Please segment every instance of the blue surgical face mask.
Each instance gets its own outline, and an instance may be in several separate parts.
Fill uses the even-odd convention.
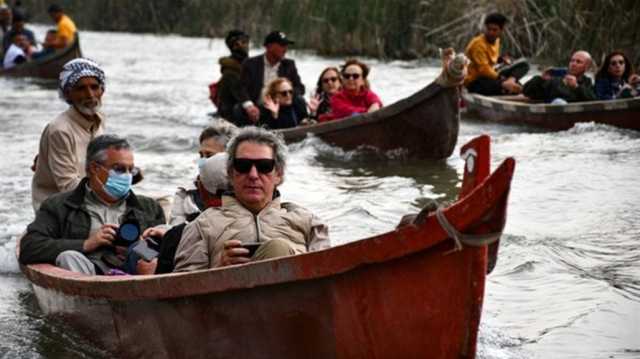
[[[208,158],[204,157],[200,157],[197,162],[198,168],[201,170],[204,166]]]
[[[109,170],[109,174],[107,180],[104,185],[103,188],[106,193],[113,198],[118,199],[118,200],[124,198],[129,192],[131,188],[132,182],[132,173],[119,173],[113,170]]]

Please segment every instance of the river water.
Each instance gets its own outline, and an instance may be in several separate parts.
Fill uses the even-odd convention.
[[[516,157],[517,165],[510,198],[508,219],[497,268],[488,278],[478,349],[479,358],[640,358],[640,210],[636,204],[640,198],[640,133],[587,123],[559,133],[542,132],[527,127],[501,126],[463,119],[457,148],[476,135],[487,133],[492,136],[493,168],[508,156]],[[108,117],[108,131],[127,136],[135,145],[135,163],[144,169],[146,179],[136,187],[136,192],[153,195],[174,193],[176,187],[190,183],[196,172],[197,135],[210,122],[206,114],[213,110],[207,98],[207,84],[218,77],[216,59],[226,52],[221,40],[102,32],[82,32],[82,47],[85,55],[103,64],[108,79],[103,108]],[[64,324],[42,316],[29,283],[21,276],[14,254],[16,239],[33,217],[30,201],[31,164],[43,126],[67,107],[57,96],[54,85],[33,79],[0,79],[0,226],[0,358],[107,358],[107,354],[88,344]],[[281,189],[284,199],[298,202],[316,212],[329,224],[333,242],[342,243],[392,229],[403,214],[417,211],[425,199],[450,200],[457,194],[463,164],[456,154],[440,163],[379,158],[357,152],[345,152],[313,139],[291,146],[287,178]],[[367,60],[373,67],[370,83],[386,105],[407,96],[436,78],[438,70],[437,62],[383,62]],[[308,92],[313,88],[317,76],[324,66],[339,64],[341,59],[319,57],[307,52],[292,50],[288,55],[295,59]],[[41,39],[45,27],[34,27]]]

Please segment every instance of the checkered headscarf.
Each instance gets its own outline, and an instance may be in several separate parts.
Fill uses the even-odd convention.
[[[68,62],[64,65],[59,77],[60,81],[59,92],[60,97],[66,100],[64,94],[68,89],[73,87],[81,78],[88,77],[95,77],[104,90],[105,86],[105,76],[103,71],[96,62],[85,58],[78,58]]]

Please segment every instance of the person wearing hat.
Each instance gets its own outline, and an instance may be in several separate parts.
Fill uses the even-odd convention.
[[[74,40],[77,30],[75,23],[65,14],[63,10],[60,6],[56,4],[51,4],[48,9],[48,13],[51,18],[57,25],[57,38],[55,44],[55,48],[64,48],[70,45]]]
[[[59,95],[69,105],[68,109],[47,125],[42,132],[39,145],[39,150],[35,163],[35,171],[32,181],[32,204],[36,212],[44,200],[53,194],[74,189],[85,175],[85,156],[89,142],[94,138],[104,132],[104,125],[105,119],[101,111],[102,99],[105,89],[105,74],[98,64],[88,59],[79,58],[70,61],[65,64],[60,74]]]
[[[36,40],[33,32],[25,27],[26,17],[23,13],[19,11],[14,11],[12,17],[12,25],[11,29],[7,32],[3,38],[2,46],[4,51],[6,52],[13,42],[15,36],[19,34],[26,36],[30,46],[36,46]]]
[[[246,93],[242,101],[242,107],[248,119],[254,124],[259,118],[260,112],[258,106],[264,86],[280,76],[286,78],[292,83],[295,96],[304,96],[305,88],[300,79],[294,60],[285,58],[286,53],[289,45],[295,42],[288,39],[285,33],[278,31],[273,31],[266,36],[264,42],[265,50],[264,54],[252,57],[244,61],[242,68],[242,80]]]
[[[233,108],[245,98],[243,95],[244,89],[241,80],[242,63],[248,57],[249,43],[249,35],[240,30],[230,30],[225,39],[225,43],[230,51],[230,56],[223,57],[219,59],[220,70],[222,75],[218,83],[218,101],[217,106],[219,115],[223,118],[238,124],[233,115]]]

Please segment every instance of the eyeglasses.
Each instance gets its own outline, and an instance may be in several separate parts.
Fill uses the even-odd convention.
[[[293,95],[293,90],[283,90],[285,91],[281,91],[277,92],[277,94],[283,97],[285,97]]]
[[[357,73],[343,73],[343,77],[348,80],[348,79],[352,79],[355,80],[359,79],[361,75]]]
[[[233,169],[239,173],[245,174],[250,172],[253,166],[255,166],[257,171],[262,174],[267,174],[273,171],[275,166],[275,159],[258,159],[238,158],[233,159]]]
[[[98,163],[99,166],[107,170],[112,170],[118,174],[132,173],[130,174],[135,175],[139,172],[139,168],[135,167],[130,167],[122,165],[117,164],[111,165],[113,166],[108,167],[102,164]]]
[[[329,77],[327,78],[323,78],[322,81],[323,83],[328,84],[330,82],[334,82],[338,81],[338,78],[336,77]]]
[[[625,64],[624,60],[619,60],[621,61],[612,61],[611,60],[610,65],[616,66],[614,65],[623,65]]]

